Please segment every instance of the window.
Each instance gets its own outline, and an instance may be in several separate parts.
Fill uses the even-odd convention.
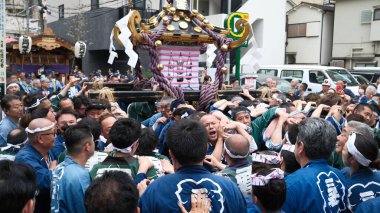
[[[145,10],[145,1],[137,0],[132,0],[133,4],[133,8],[136,9]]]
[[[380,8],[378,8],[374,10],[373,20],[375,21],[379,21],[380,19]]]
[[[303,24],[289,24],[288,27],[288,38],[305,37],[306,35],[306,23],[301,23]]]
[[[64,17],[64,5],[63,4],[58,6],[59,14],[59,19],[65,18]]]
[[[303,77],[303,71],[301,70],[282,70],[281,74],[281,78],[290,81],[293,79],[296,79],[302,81]]]
[[[355,67],[377,67],[377,62],[369,62],[367,63],[361,62],[357,63],[355,63]]]
[[[327,72],[327,73],[331,79],[335,82],[339,80],[343,81],[347,81],[348,86],[358,86],[358,84],[357,82],[349,72],[344,69],[330,69],[325,71]]]
[[[361,12],[361,23],[364,24],[369,24],[371,23],[372,11],[370,10],[365,10]]]
[[[295,64],[296,62],[296,54],[292,53],[286,53],[286,64]]]
[[[322,71],[314,70],[310,70],[309,75],[309,82],[311,83],[322,84],[325,78],[326,80],[327,78],[323,73]]]
[[[99,8],[99,0],[91,0],[91,10],[94,10]]]
[[[259,69],[257,72],[257,74],[268,75],[273,76],[277,76],[277,74],[278,70],[276,69]]]

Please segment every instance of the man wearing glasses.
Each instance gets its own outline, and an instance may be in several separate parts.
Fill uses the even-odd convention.
[[[36,212],[50,212],[50,188],[52,176],[52,170],[57,166],[57,162],[53,157],[51,150],[54,146],[54,142],[56,134],[55,125],[56,124],[45,118],[39,118],[31,121],[28,127],[25,131],[28,133],[28,142],[23,149],[18,152],[15,159],[16,162],[22,162],[30,165],[34,170],[36,174],[37,181],[37,185],[40,193],[36,198]]]

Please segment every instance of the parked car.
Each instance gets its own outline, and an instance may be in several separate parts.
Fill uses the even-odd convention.
[[[329,79],[332,84],[332,88],[335,88],[335,82],[339,80],[346,81],[348,85],[347,88],[354,92],[355,95],[358,95],[359,84],[355,78],[346,69],[338,67],[319,66],[303,65],[275,65],[269,66],[261,66],[257,73],[258,76],[263,75],[276,76],[290,81],[293,79],[301,79],[303,82],[308,84],[308,92],[320,92],[322,89],[322,84],[325,79]]]
[[[353,75],[357,81],[361,84],[369,84],[370,82],[368,79],[361,75],[359,75],[353,74]]]
[[[377,80],[380,76],[380,67],[354,67],[353,70],[349,71],[354,75],[360,75],[364,77],[371,83],[376,83]]]

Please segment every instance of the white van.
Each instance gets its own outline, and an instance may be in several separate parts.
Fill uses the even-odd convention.
[[[322,89],[322,84],[325,79],[329,79],[332,83],[331,87],[335,89],[335,82],[339,80],[346,81],[348,85],[347,88],[351,90],[355,95],[358,95],[359,84],[355,78],[346,69],[339,67],[320,66],[304,65],[276,65],[268,66],[260,66],[260,69],[257,71],[257,75],[267,75],[276,76],[289,81],[296,79],[303,82],[308,84],[308,91],[313,92],[320,92]]]

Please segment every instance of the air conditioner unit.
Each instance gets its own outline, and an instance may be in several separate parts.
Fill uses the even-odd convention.
[[[339,67],[345,68],[344,67],[344,60],[333,60],[330,62],[330,66]]]

